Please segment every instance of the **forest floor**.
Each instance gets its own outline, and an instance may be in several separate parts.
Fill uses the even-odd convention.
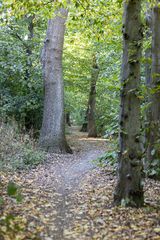
[[[113,207],[113,194],[116,182],[116,178],[114,170],[109,166],[102,168],[99,167],[93,162],[111,147],[109,141],[99,138],[87,138],[87,135],[78,131],[77,128],[73,128],[68,136],[68,140],[74,152],[72,155],[47,154],[47,160],[33,169],[12,173],[1,172],[1,181],[2,185],[0,191],[4,198],[4,204],[0,208],[0,240],[28,240],[32,239],[53,240],[83,240],[138,239],[147,239],[160,240],[160,182],[146,179],[145,182],[145,207],[141,209],[135,209],[120,207]],[[22,202],[18,203],[6,194],[6,186],[8,181],[12,181],[19,185],[23,198]]]

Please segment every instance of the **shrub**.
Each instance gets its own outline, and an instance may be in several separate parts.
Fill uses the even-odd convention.
[[[108,148],[107,152],[106,152],[95,161],[98,166],[101,167],[105,167],[107,165],[112,166],[114,170],[115,169],[117,168],[117,158],[118,158],[117,154],[118,150],[118,146],[117,139],[111,138],[109,138],[107,144],[108,144]]]
[[[20,169],[29,168],[40,163],[40,162],[44,161],[45,157],[45,156],[44,152],[40,151],[41,150],[36,149],[36,142],[32,139],[26,134],[21,134],[15,124],[14,125],[1,123],[0,128],[0,143],[1,141],[0,148],[0,168]]]

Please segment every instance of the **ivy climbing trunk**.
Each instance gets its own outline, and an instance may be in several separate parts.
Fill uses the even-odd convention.
[[[63,81],[62,60],[63,48],[65,29],[65,25],[68,13],[66,9],[61,8],[60,10],[56,12],[56,16],[52,19],[48,21],[48,27],[47,31],[46,38],[42,52],[42,63],[44,79],[45,95],[44,106],[43,119],[39,143],[40,147],[50,152],[59,153],[64,153],[68,152],[71,153],[71,150],[66,141],[65,134],[65,129],[64,106],[64,85]]]
[[[151,79],[152,77],[151,84],[151,105],[150,109],[151,113],[150,112],[149,136],[148,143],[149,141],[147,152],[147,160],[149,164],[149,167],[152,167],[152,165],[160,169],[160,26],[160,9],[159,4],[158,6],[159,1],[157,1],[157,5],[153,7],[153,12],[152,16],[153,20],[152,35],[152,62]],[[156,172],[151,175],[155,177],[160,177],[158,173],[158,171]]]
[[[140,143],[140,130],[141,126],[140,121],[140,101],[139,96],[140,74],[140,63],[141,51],[142,37],[141,12],[141,0],[126,0],[124,4],[123,32],[123,55],[121,85],[121,100],[120,123],[120,147],[118,167],[118,182],[115,191],[114,197],[114,201],[116,205],[123,204],[126,206],[138,207],[142,206],[144,201],[143,192],[143,188],[141,183],[142,173],[142,155]]]
[[[96,98],[96,85],[98,78],[99,73],[99,69],[96,58],[96,56],[94,53],[93,58],[92,68],[91,77],[91,81],[89,97],[88,106],[88,137],[97,137],[97,132],[96,127],[95,116]]]

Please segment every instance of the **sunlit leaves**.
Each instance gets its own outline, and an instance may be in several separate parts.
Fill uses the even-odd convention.
[[[33,14],[40,15],[43,17],[47,18],[51,18],[52,17],[54,12],[57,8],[62,6],[62,2],[58,1],[54,1],[44,0],[45,1],[39,0],[27,0],[29,1],[21,0],[4,0],[3,3],[3,7],[4,11],[6,11],[9,20],[9,17],[13,16],[16,18],[21,18],[25,16],[27,14]]]

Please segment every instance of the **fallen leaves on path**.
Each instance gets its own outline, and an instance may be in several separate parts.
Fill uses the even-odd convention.
[[[0,240],[36,240],[40,239],[45,240],[61,240],[65,239],[74,240],[100,240],[121,239],[119,240],[135,239],[139,240],[143,239],[160,240],[160,183],[153,180],[145,180],[145,191],[146,207],[139,209],[135,209],[112,206],[113,194],[116,178],[111,167],[101,168],[93,168],[89,162],[89,154],[93,158],[96,154],[100,154],[99,150],[101,147],[104,152],[104,141],[93,141],[88,139],[84,136],[75,135],[72,139],[74,146],[78,145],[79,151],[72,155],[65,155],[61,156],[57,155],[48,155],[46,162],[29,171],[15,172],[0,172]],[[7,184],[12,181],[19,187],[20,193],[23,201],[17,202],[15,198],[7,195]],[[85,155],[88,160],[85,162]],[[89,153],[92,149],[93,153]],[[87,170],[85,172],[85,165]]]
[[[147,190],[145,193],[145,198],[148,203],[144,208],[138,209],[118,207],[112,207],[114,186],[115,186],[116,179],[107,168],[104,170],[94,170],[89,174],[85,178],[81,184],[81,190],[74,192],[72,198],[76,200],[75,216],[75,220],[69,227],[65,232],[68,239],[80,239],[91,240],[89,239],[97,240],[106,239],[104,240],[113,239],[147,239],[160,240],[160,183],[153,180],[146,180],[145,187]]]

